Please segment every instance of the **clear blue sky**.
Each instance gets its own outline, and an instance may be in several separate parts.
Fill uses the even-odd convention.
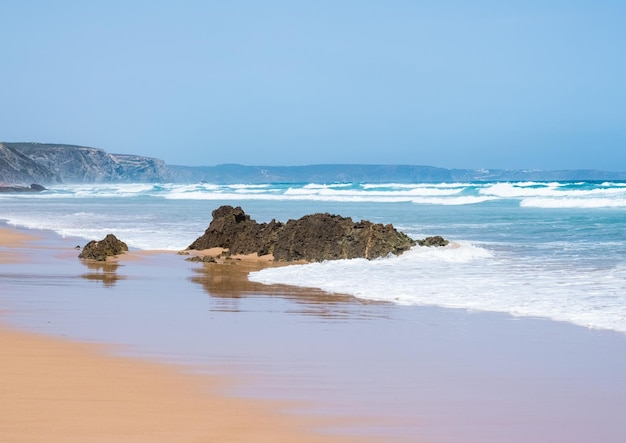
[[[324,163],[420,164],[454,168],[591,168],[626,171],[626,0],[461,1],[273,1],[50,1],[8,0],[0,3],[1,28],[0,51],[0,141],[54,142],[99,147],[114,153],[129,153],[159,157],[171,164],[199,164],[298,165]]]

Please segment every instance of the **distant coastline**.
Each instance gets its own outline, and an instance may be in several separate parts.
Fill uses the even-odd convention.
[[[423,165],[323,164],[299,166],[250,166],[235,164],[226,164],[211,166],[194,166],[168,165],[161,159],[127,154],[111,154],[99,148],[60,144],[0,142],[0,184],[4,186],[21,186],[36,183],[44,185],[79,183],[192,183],[203,182],[219,184],[247,183],[252,184],[275,183],[346,183],[350,182],[371,183],[426,183],[449,182],[514,181],[626,181],[626,172],[589,169],[567,170],[534,170],[523,169],[515,170],[493,169],[450,169]]]
[[[276,183],[397,183],[401,184],[418,183],[518,181],[621,181],[626,180],[626,172],[616,172],[597,170],[511,170],[485,169],[449,169],[430,166],[414,165],[369,165],[347,164],[328,164],[297,166],[248,166],[233,164],[212,166],[185,166],[167,165],[177,182],[186,183],[203,182],[219,184],[233,184],[242,183],[253,184]]]

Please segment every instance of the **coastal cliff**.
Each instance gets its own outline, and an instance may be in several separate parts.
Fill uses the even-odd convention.
[[[32,182],[48,184],[59,183],[91,183],[114,182],[166,182],[174,180],[164,162],[158,159],[132,155],[110,154],[101,149],[81,146],[58,144],[26,143],[0,143],[0,182],[9,183],[28,183]]]
[[[0,143],[0,185],[4,183],[8,184],[27,183],[37,182],[38,183],[53,183],[58,182],[58,178],[52,171],[23,154],[11,148],[4,143]]]
[[[373,183],[418,183],[500,181],[603,181],[626,180],[626,172],[614,172],[598,170],[525,170],[477,169],[451,169],[419,165],[398,165],[328,164],[297,166],[253,166],[234,164],[225,164],[213,166],[189,166],[167,165],[161,159],[127,154],[111,154],[99,148],[60,144],[0,142],[0,185],[15,185],[69,183],[145,182],[152,183],[165,182],[188,183],[206,182],[220,184],[247,183],[251,184],[274,183],[346,183],[350,182]]]

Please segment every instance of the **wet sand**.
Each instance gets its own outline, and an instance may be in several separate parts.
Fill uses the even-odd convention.
[[[190,263],[177,254],[132,253],[110,263],[80,263],[68,240],[61,249],[40,256],[32,252],[43,245],[41,239],[13,250],[36,263],[0,266],[0,300],[6,324],[43,334],[90,343],[75,345],[88,356],[133,363],[170,374],[185,393],[211,397],[224,398],[237,404],[232,415],[251,410],[279,419],[282,435],[303,442],[302,432],[328,431],[341,440],[373,438],[379,441],[455,443],[555,443],[622,442],[626,431],[626,336],[608,331],[596,331],[542,319],[516,318],[500,314],[362,302],[351,297],[286,286],[266,286],[246,280],[247,272],[266,265],[253,260],[234,260],[236,264]],[[177,367],[137,361],[137,356],[147,361],[175,363]],[[59,239],[43,238],[44,243],[58,248]],[[37,393],[19,389],[23,398],[37,397]],[[65,394],[54,396],[58,405],[66,400]],[[138,427],[137,438],[143,437],[146,427]],[[316,434],[312,441],[322,441],[327,435]],[[158,406],[167,412],[169,400]],[[232,441],[226,436],[210,441]],[[197,375],[187,378],[190,369]]]
[[[196,442],[318,442],[358,441],[345,436],[335,437],[319,433],[315,429],[333,422],[286,413],[294,406],[284,402],[236,398],[224,395],[225,387],[237,382],[224,376],[192,375],[169,365],[152,363],[133,358],[110,355],[110,349],[92,344],[82,344],[0,327],[0,347],[3,355],[0,366],[0,442],[29,442]],[[24,260],[19,250],[36,241],[38,236],[0,227],[0,264],[16,263]],[[93,269],[106,276],[116,263],[93,264]],[[139,260],[146,254],[131,254],[122,260]]]
[[[37,239],[37,236],[20,231],[12,229],[0,227],[0,264],[5,263],[12,263],[24,261],[24,258],[14,252],[15,248],[25,245]]]
[[[93,345],[82,345],[0,328],[0,347],[3,355],[0,367],[0,442],[64,442],[241,442],[348,441],[314,434],[313,427],[320,424],[311,419],[286,415],[282,410],[289,409],[289,405],[277,402],[247,400],[228,397],[220,393],[227,382],[216,377],[183,375],[179,369],[128,358],[107,356]]]

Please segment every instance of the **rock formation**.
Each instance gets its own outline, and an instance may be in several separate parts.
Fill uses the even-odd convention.
[[[260,255],[271,254],[278,230],[282,228],[282,224],[273,220],[269,223],[260,224],[253,220],[240,207],[222,206],[212,212],[213,219],[204,234],[193,242],[187,249],[202,250],[216,247],[229,249],[230,254],[245,254],[256,253]]]
[[[0,182],[15,183],[31,182],[50,183],[88,183],[111,182],[165,182],[172,181],[172,176],[164,162],[158,159],[133,155],[110,154],[101,149],[88,147],[58,144],[28,143],[0,143]]]
[[[0,183],[19,184],[36,182],[37,183],[53,183],[58,181],[54,173],[44,166],[39,164],[25,155],[11,148],[5,144],[0,143]]]
[[[366,258],[371,259],[382,257],[392,254],[398,255],[415,245],[414,241],[404,234],[398,231],[391,225],[374,224],[368,221],[353,222],[352,218],[324,213],[305,216],[297,220],[289,220],[278,237],[273,252],[275,259],[281,261],[294,261],[298,260],[319,261],[334,259]]]
[[[116,256],[128,251],[128,246],[114,235],[109,233],[102,241],[91,241],[84,246],[83,250],[78,257],[82,259],[90,259],[98,261],[106,261],[106,258],[110,256]]]
[[[250,218],[240,207],[223,206],[213,211],[213,219],[205,233],[190,245],[188,249],[200,250],[214,248],[227,248],[231,254],[244,254],[273,255],[275,261],[318,261],[338,259],[363,258],[371,259],[392,254],[398,255],[414,246],[416,242],[390,225],[375,224],[368,221],[355,222],[349,217],[343,217],[326,213],[308,215],[296,220],[290,220],[285,224],[275,221],[260,224]]]
[[[0,186],[0,192],[42,192],[42,191],[46,190],[46,188],[40,185],[36,184],[32,184],[29,186]]]
[[[433,246],[438,247],[447,246],[449,243],[449,241],[440,236],[433,236],[431,237],[427,237],[421,240],[417,240],[417,242],[420,246],[433,247]]]

